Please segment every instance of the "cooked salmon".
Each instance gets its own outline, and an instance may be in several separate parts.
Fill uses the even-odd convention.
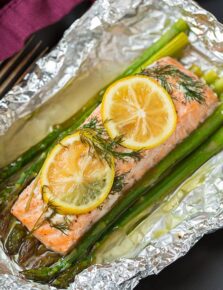
[[[184,94],[183,90],[177,88],[172,91],[171,96],[175,106],[178,118],[175,132],[168,139],[165,143],[153,149],[143,151],[141,160],[137,160],[129,159],[128,163],[117,159],[115,164],[117,175],[124,174],[124,187],[121,192],[110,194],[100,207],[86,214],[78,215],[73,215],[67,216],[70,222],[70,228],[64,233],[52,226],[47,222],[34,231],[34,235],[38,239],[48,248],[56,252],[63,254],[67,253],[77,242],[86,231],[97,221],[108,212],[120,196],[138,180],[151,168],[167,155],[171,150],[194,130],[211,114],[218,103],[217,95],[208,87],[204,83],[204,88],[203,92],[205,101],[203,104],[196,101],[187,101]],[[12,214],[18,219],[31,231],[40,217],[43,211],[44,205],[42,198],[40,184],[34,180],[19,196],[12,209]],[[167,57],[162,59],[154,65],[172,65],[191,77],[195,78],[197,77],[187,70],[178,62],[171,58]],[[96,116],[100,121],[100,105],[91,115],[88,120]],[[54,215],[55,222],[63,222],[64,216],[59,214]],[[168,81],[174,83],[178,80],[172,75]],[[32,193],[33,195],[29,208],[26,207]]]

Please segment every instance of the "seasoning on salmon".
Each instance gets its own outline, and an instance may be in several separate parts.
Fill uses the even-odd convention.
[[[76,215],[70,215],[66,217],[69,221],[69,228],[65,233],[46,222],[33,232],[34,236],[38,239],[48,248],[54,251],[64,254],[73,246],[90,227],[106,213],[107,213],[121,195],[146,173],[150,169],[169,153],[179,143],[193,131],[211,114],[218,103],[217,95],[208,87],[204,83],[203,94],[203,103],[195,98],[188,100],[184,89],[175,85],[179,78],[171,74],[168,78],[169,85],[172,85],[171,95],[177,114],[177,124],[176,129],[172,135],[161,145],[152,149],[142,151],[142,155],[140,160],[130,159],[127,162],[117,159],[115,164],[116,174],[123,177],[123,188],[118,192],[114,192],[108,195],[107,199],[97,208],[86,214]],[[40,183],[34,180],[21,194],[12,209],[12,214],[16,217],[31,231],[40,217],[44,207],[44,203],[42,199],[41,188]],[[192,78],[197,78],[193,74],[184,68],[180,63],[173,59],[169,58],[162,59],[153,66],[161,66],[171,65]],[[87,121],[96,117],[100,122],[100,105],[92,114]],[[64,215],[56,214],[53,218],[54,223],[62,222],[64,219]],[[33,194],[32,198],[30,200],[30,194]],[[29,201],[29,206],[27,211],[27,204]]]

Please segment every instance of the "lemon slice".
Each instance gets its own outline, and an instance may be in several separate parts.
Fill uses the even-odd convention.
[[[86,142],[82,142],[81,133],[78,132],[65,138],[53,148],[46,160],[41,171],[40,180],[42,191],[44,201],[54,205],[59,213],[66,214],[84,214],[98,207],[107,197],[111,189],[114,179],[115,172],[114,167],[114,161],[112,157],[109,163],[96,153],[95,148]]]
[[[111,138],[113,139],[118,136],[123,136],[123,140],[122,145],[127,148],[135,150],[146,149],[151,149],[165,142],[167,139],[174,131],[176,127],[177,117],[174,105],[170,96],[164,88],[156,81],[146,76],[137,75],[135,76],[130,76],[117,81],[110,86],[106,91],[103,98],[101,110],[102,117],[106,130]]]

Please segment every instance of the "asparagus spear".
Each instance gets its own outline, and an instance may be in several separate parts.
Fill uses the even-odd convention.
[[[185,180],[190,176],[201,166],[212,157],[223,149],[223,128],[221,128],[207,141],[182,162],[173,169],[169,175],[165,178],[158,184],[146,192],[133,206],[128,209],[116,223],[113,222],[113,227],[108,228],[106,234],[102,239],[98,241],[96,246],[93,250],[88,256],[87,260],[82,260],[86,261],[85,266],[87,267],[92,264],[99,248],[105,244],[103,243],[109,242],[110,234],[117,230],[123,228],[133,220],[137,223],[142,218],[141,213],[146,209],[151,207],[151,205],[160,200],[172,192]],[[64,272],[61,276],[66,278],[67,281],[72,281],[76,274],[76,270],[75,265]],[[53,285],[59,288],[62,286],[68,286],[59,276],[53,283]],[[88,238],[90,242],[92,237],[89,233]],[[94,244],[89,242],[91,248]],[[98,234],[98,239],[103,235]],[[54,267],[58,267],[57,263]],[[71,258],[68,262],[71,263]],[[72,274],[71,268],[74,272]],[[80,259],[79,263],[82,261]]]
[[[56,279],[51,283],[54,286],[58,288],[62,288],[64,289],[68,287],[70,283],[72,283],[74,280],[75,276],[83,270],[88,267],[91,262],[91,258],[90,256],[86,258],[77,263],[73,266],[71,267],[63,273]]]
[[[218,77],[217,73],[213,70],[211,70],[207,72],[203,75],[202,76],[206,83],[209,85],[213,84],[218,78]]]
[[[195,64],[192,64],[190,68],[190,72],[191,70],[194,74],[200,78],[203,76],[203,72],[199,66]]]
[[[1,210],[0,218],[2,218],[3,218],[10,209],[14,201],[18,196],[21,191],[32,181],[32,179],[36,177],[40,169],[41,168],[46,156],[46,153],[42,153],[41,155],[36,162],[35,162],[27,169],[22,173],[21,174],[18,179],[14,185],[4,189],[0,194],[0,212]],[[0,220],[0,225],[1,223],[1,219]]]
[[[3,217],[1,217],[0,224],[0,237],[3,242],[4,240],[4,239],[8,231],[8,227],[9,227],[13,220],[13,216],[9,213]]]
[[[14,220],[12,228],[5,242],[4,246],[6,250],[9,255],[13,255],[17,254],[21,245],[21,241],[23,240],[27,233],[27,232],[24,226],[20,223],[15,220]]]
[[[73,131],[85,120],[98,105],[100,103],[105,90],[109,86],[107,86],[99,92],[99,93],[86,103],[86,105],[80,109],[77,113],[67,121],[53,128],[52,132],[48,134],[45,138],[38,143],[32,147],[11,163],[1,169],[0,174],[0,183],[6,179],[11,176],[25,165],[29,163],[32,159],[40,154],[40,153],[45,151],[58,137],[61,138]],[[187,23],[180,18],[176,23],[174,23],[170,29],[157,41],[147,49],[145,50],[143,54],[134,61],[132,65],[123,72],[117,79],[127,76],[132,74],[146,62],[156,54],[163,48],[165,53],[165,46],[169,44],[174,38],[182,32],[186,32],[190,29]],[[169,52],[163,55],[171,55],[171,52],[176,53],[182,45],[180,38],[177,44],[175,41],[175,47],[174,45]],[[153,58],[153,61],[157,60]],[[185,40],[183,38],[183,43]]]
[[[215,81],[212,85],[213,90],[219,95],[221,95],[223,92],[223,77],[221,78],[219,78],[216,80]]]
[[[60,259],[51,267],[44,267],[37,269],[28,270],[23,272],[27,278],[42,282],[47,282],[49,281],[61,272],[72,266],[77,259],[85,254],[107,230],[111,226],[112,226],[119,216],[127,209],[141,196],[167,173],[178,162],[190,153],[207,139],[223,122],[223,114],[222,116],[223,105],[220,105],[216,110],[202,125],[180,144],[166,157],[152,169],[146,173],[142,180],[138,183],[123,196],[108,213],[97,222],[87,233],[81,240],[79,244],[75,247],[73,251],[64,258]]]
[[[32,268],[35,267],[50,266],[56,262],[57,262],[58,259],[61,258],[61,255],[55,252],[49,251],[47,251],[41,255],[37,256],[33,256],[28,262],[28,267],[30,267],[31,265]]]
[[[26,265],[26,261],[34,254],[37,248],[40,243],[34,236],[30,236],[30,234],[21,244],[20,246],[18,258],[18,263],[23,266],[24,265]]]
[[[204,73],[203,72],[200,67],[194,64],[190,67],[190,70],[194,73],[199,77],[203,78],[203,79],[207,84],[211,86],[214,91],[219,95],[219,96],[221,100],[221,96],[223,93],[223,77],[219,77],[216,72],[217,71],[211,70]]]

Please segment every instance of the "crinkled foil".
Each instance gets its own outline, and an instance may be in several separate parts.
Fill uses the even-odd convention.
[[[22,85],[16,87],[5,96],[0,102],[0,135],[4,135],[11,126],[22,117],[27,116],[50,99],[68,83],[77,79],[80,75],[91,74],[96,68],[103,69],[102,83],[110,80],[164,32],[177,18],[182,17],[188,22],[191,28],[190,39],[193,45],[185,50],[182,61],[187,67],[194,63],[198,63],[204,69],[215,66],[220,73],[223,67],[223,27],[212,15],[190,0],[98,0],[88,12],[71,26],[55,49],[45,57],[38,61],[32,73],[27,76]],[[174,209],[157,216],[154,222],[157,229],[162,228],[165,217],[181,216],[180,222],[173,224],[170,230],[157,238],[152,234],[153,230],[150,226],[142,241],[142,247],[135,258],[123,258],[108,264],[91,266],[78,275],[69,289],[110,289],[133,289],[141,278],[157,273],[184,254],[205,234],[222,227],[223,223],[223,168],[222,164],[223,152],[211,159],[204,167],[197,172],[202,176],[202,182],[198,182],[184,198],[180,198]],[[16,289],[20,290],[43,289],[52,289],[54,288],[23,280],[18,273],[18,268],[4,253],[0,247],[0,289]],[[166,199],[161,206],[168,202],[174,196],[179,197],[180,188]]]

